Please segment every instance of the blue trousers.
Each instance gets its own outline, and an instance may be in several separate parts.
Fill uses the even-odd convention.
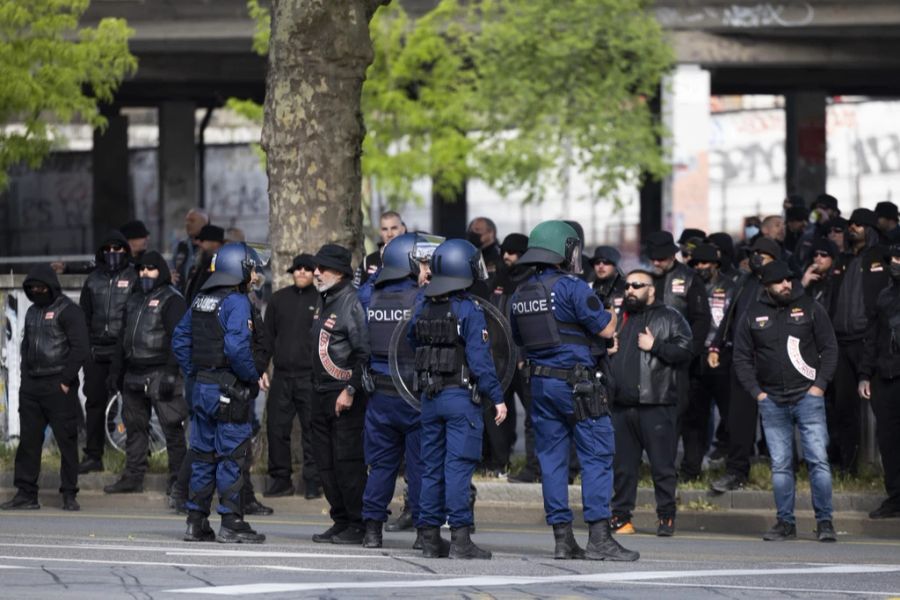
[[[795,426],[799,430],[803,454],[809,473],[812,502],[817,521],[832,520],[832,477],[826,449],[828,442],[824,397],[807,394],[797,403],[778,403],[768,397],[758,403],[771,462],[773,487],[778,519],[790,523],[795,523],[795,485],[793,463],[793,443]]]
[[[401,459],[405,453],[409,505],[414,521],[418,520],[420,509],[420,496],[422,472],[421,447],[421,415],[400,397],[376,392],[369,399],[366,409],[364,436],[365,461],[370,468],[363,498],[362,519],[385,522],[389,516],[388,507],[393,497]]]
[[[190,445],[194,455],[191,475],[187,508],[209,515],[213,492],[218,490],[219,498],[218,513],[222,514],[235,513],[241,515],[240,489],[242,482],[241,469],[245,456],[249,451],[249,442],[252,432],[250,423],[219,422],[216,417],[220,394],[219,387],[215,384],[195,382],[191,395],[192,407]]]
[[[582,465],[582,497],[585,521],[589,523],[609,518],[613,479],[612,463],[615,452],[614,431],[609,416],[575,422],[572,387],[564,381],[555,378],[533,377],[531,381],[532,387],[532,421],[535,433],[536,451],[542,474],[542,488],[546,521],[550,525],[573,522],[573,515],[568,503],[568,485],[569,457],[571,441],[574,436],[577,455]]]
[[[421,456],[423,464],[422,484],[420,502],[420,518],[416,523],[417,527],[428,526],[440,526],[448,521],[451,528],[471,526],[474,522],[474,516],[469,504],[470,483],[475,469],[481,458],[484,423],[481,406],[472,403],[470,392],[461,388],[453,388],[443,391],[432,399],[422,398],[422,413]]]

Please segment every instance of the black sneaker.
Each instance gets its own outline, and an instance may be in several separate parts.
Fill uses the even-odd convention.
[[[245,516],[246,515],[261,515],[266,516],[274,513],[274,509],[268,506],[262,504],[254,497],[243,506]]]
[[[75,512],[76,511],[80,511],[80,506],[76,499],[75,494],[64,494],[62,498],[62,504],[61,506],[62,510]]]
[[[837,536],[832,523],[830,520],[822,520],[817,523],[816,537],[819,542],[837,542]]]
[[[744,477],[731,473],[726,473],[726,474],[712,482],[710,486],[711,491],[721,494],[730,491],[743,488],[747,481]]]
[[[325,531],[319,534],[315,534],[312,536],[312,540],[317,543],[331,543],[334,536],[337,535],[347,529],[348,525],[344,524],[335,524]]]
[[[305,499],[310,500],[316,499],[322,497],[323,493],[321,485],[317,483],[313,482],[307,482],[305,485],[305,491],[304,495]]]
[[[221,526],[215,540],[220,543],[247,543],[256,544],[263,543],[267,537],[263,534],[258,534],[253,528],[241,518],[234,514],[227,514],[222,516]]]
[[[295,495],[293,485],[290,479],[270,479],[270,484],[263,493],[263,497],[286,497]]]
[[[182,540],[189,542],[210,542],[215,541],[216,535],[210,525],[206,516],[198,511],[191,511],[188,516],[186,531]]]
[[[123,476],[113,484],[105,486],[103,489],[106,494],[143,493],[143,480],[124,476]]]
[[[796,525],[779,519],[772,528],[763,535],[763,540],[768,541],[783,541],[791,539],[796,539]]]
[[[101,460],[85,456],[78,466],[78,474],[86,474],[92,472],[101,472],[104,470],[103,465]]]
[[[32,496],[21,494],[16,494],[12,499],[0,505],[0,509],[5,510],[37,510],[41,508],[36,496]]]
[[[335,535],[331,538],[331,542],[335,544],[346,545],[362,545],[365,535],[365,530],[361,528],[353,526],[349,526],[341,532]]]
[[[887,504],[882,504],[882,505],[868,514],[869,518],[872,519],[900,518],[900,508]]]
[[[506,480],[511,483],[536,483],[540,482],[540,476],[533,471],[527,468],[524,468],[516,474],[509,475]]]
[[[661,517],[658,521],[657,536],[662,537],[670,537],[674,536],[675,530],[674,517]]]

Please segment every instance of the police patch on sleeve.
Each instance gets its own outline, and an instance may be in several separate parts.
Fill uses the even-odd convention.
[[[587,300],[587,305],[590,310],[596,311],[602,308],[602,305],[599,299],[595,294],[591,294]]]

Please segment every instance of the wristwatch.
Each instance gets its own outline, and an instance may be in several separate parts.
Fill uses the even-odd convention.
[[[349,384],[345,387],[345,389],[350,396],[354,396],[356,392],[356,389],[353,385]]]

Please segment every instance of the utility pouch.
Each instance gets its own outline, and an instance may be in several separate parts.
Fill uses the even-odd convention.
[[[363,369],[362,374],[362,386],[366,393],[372,395],[376,390],[376,384],[371,372],[367,369]]]
[[[576,421],[582,421],[588,419],[598,418],[609,414],[608,403],[608,394],[606,388],[602,381],[602,375],[598,372],[592,381],[581,381],[576,383],[573,387],[573,399],[575,418]]]

